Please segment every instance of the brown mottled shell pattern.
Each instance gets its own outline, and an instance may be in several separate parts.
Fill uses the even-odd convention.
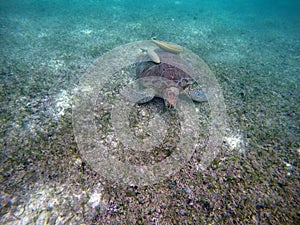
[[[161,77],[172,81],[177,84],[180,88],[185,89],[186,87],[194,82],[193,78],[188,74],[194,74],[188,63],[178,55],[173,53],[168,52],[158,49],[155,50],[160,59],[160,63],[158,64],[154,62],[149,60],[148,55],[137,65],[136,72],[137,78],[154,77]]]

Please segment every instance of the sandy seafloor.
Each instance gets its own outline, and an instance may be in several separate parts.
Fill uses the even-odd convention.
[[[0,84],[1,122],[0,224],[299,224],[299,176],[300,134],[299,130],[300,70],[300,32],[299,3],[278,1],[246,1],[198,1],[197,5],[184,1],[152,1],[147,3],[139,1],[0,1],[1,80]],[[202,58],[209,65],[222,89],[226,105],[230,130],[224,139],[223,149],[206,171],[197,171],[195,158],[173,176],[158,184],[138,187],[121,186],[97,174],[82,159],[74,138],[72,124],[72,96],[80,78],[92,62],[106,52],[117,46],[139,40],[149,40],[152,36],[179,44],[191,50]]]

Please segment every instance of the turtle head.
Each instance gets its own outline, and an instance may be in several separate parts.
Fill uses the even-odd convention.
[[[170,86],[172,87],[168,87],[164,89],[163,94],[163,98],[165,102],[165,104],[168,108],[172,108],[176,106],[177,96],[179,95],[179,91],[178,87]]]

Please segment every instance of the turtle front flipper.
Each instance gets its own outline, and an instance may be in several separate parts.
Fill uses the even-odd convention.
[[[140,104],[148,102],[154,98],[155,94],[153,90],[149,88],[147,89],[141,89],[137,90],[126,88],[120,91],[121,95],[127,99],[128,100],[132,102],[134,102]]]
[[[206,94],[203,90],[199,89],[193,89],[188,92],[190,93],[188,93],[192,100],[198,102],[203,102],[208,101],[207,98]]]

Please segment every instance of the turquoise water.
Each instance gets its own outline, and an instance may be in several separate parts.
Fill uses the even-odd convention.
[[[0,0],[0,60],[1,74],[0,79],[1,107],[0,158],[2,167],[1,176],[1,223],[24,221],[26,225],[48,220],[53,225],[61,212],[69,212],[60,218],[64,222],[93,224],[98,222],[109,223],[172,224],[196,223],[205,224],[248,224],[252,222],[258,224],[296,224],[299,219],[299,184],[297,180],[299,175],[300,133],[299,129],[300,69],[300,1],[266,0],[230,0],[159,1],[101,0],[7,1]],[[213,72],[222,90],[227,111],[229,130],[220,154],[208,171],[201,173],[197,170],[197,161],[196,157],[177,175],[157,186],[124,189],[113,188],[82,161],[72,131],[72,97],[82,77],[92,63],[106,52],[121,45],[140,40],[150,40],[151,37],[178,44],[191,50],[205,61]],[[88,200],[101,196],[105,196],[95,208]],[[80,206],[86,204],[85,212]]]

